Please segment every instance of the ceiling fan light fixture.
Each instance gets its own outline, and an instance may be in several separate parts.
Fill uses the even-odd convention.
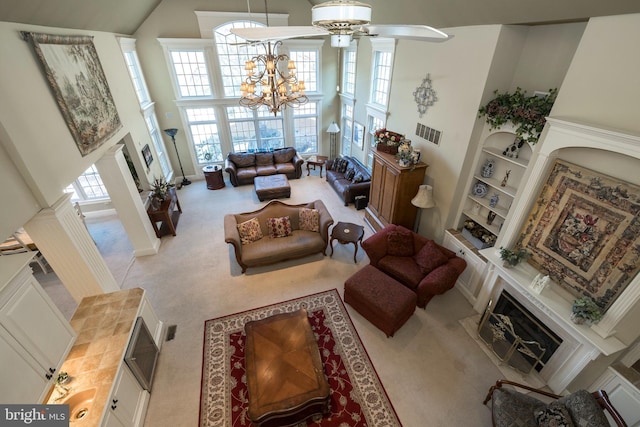
[[[327,2],[317,5],[312,8],[312,25],[319,26],[329,29],[335,28],[337,26],[344,28],[354,25],[367,25],[371,20],[371,6],[366,4],[351,0],[337,0]]]
[[[351,36],[348,34],[336,34],[331,36],[331,47],[345,48],[349,47],[349,46],[351,42]]]

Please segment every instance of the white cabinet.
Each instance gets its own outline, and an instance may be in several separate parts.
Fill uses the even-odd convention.
[[[0,400],[4,403],[26,403],[41,402],[48,391],[49,385],[56,376],[74,341],[76,335],[70,325],[34,277],[29,266],[31,254],[18,254],[0,258],[0,269],[6,281],[10,268],[18,268],[7,282],[0,282],[0,306],[0,352],[3,356],[2,361],[13,359],[14,363],[6,365],[11,367],[9,375],[19,377],[20,381],[13,381],[4,377],[0,387]],[[22,262],[15,257],[23,257]]]
[[[594,390],[602,389],[606,391],[613,405],[621,415],[629,427],[640,427],[640,411],[637,409],[640,408],[640,390],[623,377],[620,373],[610,366],[605,372],[589,389]],[[611,420],[607,412],[607,416],[611,425],[615,425]]]
[[[115,381],[102,424],[103,427],[121,426],[128,427],[137,427],[142,425],[147,403],[149,398],[149,393],[143,389],[130,371],[126,364],[122,363]]]
[[[477,296],[481,286],[486,260],[475,248],[462,237],[460,232],[453,229],[445,231],[443,242],[443,246],[456,253],[456,255],[463,259],[467,262],[467,266],[456,282],[456,288],[461,291],[471,304],[475,304]]]
[[[533,152],[532,147],[527,143],[521,143],[516,155],[507,149],[513,144],[517,143],[518,139],[512,126],[506,125],[497,130],[490,130],[487,124],[481,138],[481,148],[476,156],[473,175],[468,179],[466,195],[461,203],[457,220],[457,228],[461,229],[466,220],[471,220],[483,228],[497,239],[508,217],[509,212],[519,191],[524,183],[523,179]],[[483,173],[483,168],[489,160],[494,165],[488,169],[490,173]],[[492,198],[498,202],[492,204]],[[493,218],[489,219],[490,214]]]

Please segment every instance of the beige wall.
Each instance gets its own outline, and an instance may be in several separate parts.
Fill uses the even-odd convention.
[[[143,145],[151,142],[117,39],[113,34],[40,27],[11,23],[0,22],[0,54],[11,61],[0,61],[0,91],[3,95],[3,101],[0,105],[0,122],[4,131],[0,137],[0,142],[40,207],[50,206],[62,196],[63,189],[100,158],[108,148],[120,141],[125,135],[130,134],[137,148],[137,153],[130,153],[139,156]],[[80,154],[48,85],[45,77],[30,46],[20,38],[19,31],[30,31],[55,34],[92,36],[123,126],[117,134],[93,152],[84,157]],[[30,202],[17,204],[12,208],[11,221],[4,221],[5,213],[0,213],[0,235],[5,236],[14,231],[16,224],[21,227],[34,213]],[[0,195],[4,200],[11,200],[9,190],[3,185]],[[159,167],[158,162],[154,162],[153,167]],[[155,168],[148,172],[153,175]]]

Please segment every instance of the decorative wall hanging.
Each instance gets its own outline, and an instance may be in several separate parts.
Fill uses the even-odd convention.
[[[426,74],[428,75],[423,79],[421,86],[417,87],[414,93],[413,92],[414,99],[417,104],[417,109],[421,118],[425,114],[428,107],[433,105],[438,99],[436,93],[432,87],[432,83],[430,79],[430,74]]]
[[[142,153],[147,167],[151,166],[150,165],[153,161],[153,157],[151,153],[150,148],[148,144],[145,144],[145,145],[142,150]]]
[[[364,134],[365,129],[363,125],[357,122],[354,122],[353,140],[353,144],[359,148],[361,149],[363,148]]]
[[[530,263],[540,270],[546,271],[552,279],[577,297],[589,296],[605,311],[623,291],[640,269],[640,187],[622,181],[564,161],[556,160],[535,205],[524,227],[518,243],[531,252]]]
[[[112,96],[91,36],[67,36],[25,32],[21,32],[22,38],[32,46],[41,65],[68,127],[82,155],[85,156],[95,150],[122,127]]]

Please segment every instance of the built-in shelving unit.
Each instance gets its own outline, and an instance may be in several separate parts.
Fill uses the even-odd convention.
[[[457,221],[457,228],[461,230],[466,220],[472,220],[497,239],[508,216],[511,207],[523,183],[523,179],[533,152],[532,148],[528,143],[524,143],[519,149],[517,156],[509,157],[503,153],[518,139],[512,126],[504,126],[500,129],[489,130],[489,125],[485,125],[485,129],[481,137],[481,147],[477,156],[474,168],[474,172],[467,185],[466,198],[462,201]],[[482,176],[483,167],[488,159],[492,159],[494,163],[492,176]],[[479,182],[487,188],[486,195],[480,195],[473,190]],[[490,206],[492,196],[497,196],[499,202],[494,206]],[[495,213],[495,218],[491,221],[487,220],[490,213]],[[504,177],[509,173],[508,179]]]

